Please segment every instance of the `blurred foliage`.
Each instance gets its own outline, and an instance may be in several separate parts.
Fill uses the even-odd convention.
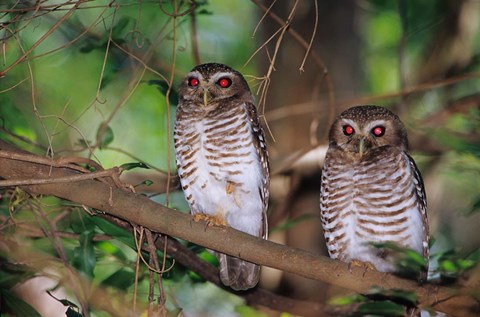
[[[24,61],[18,63],[0,78],[0,138],[14,143],[26,150],[53,157],[78,156],[91,158],[105,168],[121,166],[126,178],[140,175],[132,185],[157,202],[187,213],[188,207],[180,191],[167,192],[160,190],[176,172],[173,154],[172,129],[178,96],[175,88],[185,73],[195,65],[192,44],[192,18],[188,12],[191,1],[176,1],[176,6],[183,14],[174,19],[170,14],[176,9],[171,1],[151,1],[107,0],[87,1],[60,25],[54,26],[73,6],[62,1],[0,1],[1,68],[3,72],[36,43],[41,40]],[[19,189],[0,189],[0,304],[20,316],[37,316],[35,310],[15,293],[16,286],[33,277],[44,274],[58,283],[50,292],[65,308],[67,316],[80,316],[82,308],[67,280],[68,274],[58,267],[68,267],[104,293],[100,298],[112,307],[133,308],[133,294],[137,295],[137,309],[145,314],[149,290],[148,269],[138,258],[135,236],[102,218],[101,213],[52,197],[33,197]],[[424,175],[436,174],[435,185],[443,186],[449,205],[430,212],[438,215],[438,242],[433,247],[434,269],[442,283],[455,283],[480,260],[478,251],[465,255],[470,250],[448,251],[463,246],[453,234],[451,217],[465,217],[474,223],[480,209],[480,110],[477,102],[466,111],[456,111],[458,101],[478,95],[479,77],[448,86],[432,87],[419,93],[392,100],[389,106],[404,105],[402,116],[411,137],[422,138],[414,154]],[[421,81],[418,70],[434,50],[431,44],[442,33],[452,11],[452,1],[406,1],[406,13],[401,15],[398,1],[370,0],[356,3],[359,13],[354,36],[359,39],[363,74],[361,93],[367,96],[386,94],[401,90],[400,58],[404,60],[406,81],[412,86]],[[251,1],[196,1],[195,17],[198,46],[202,62],[215,61],[225,63],[248,75],[257,75],[258,69],[272,56],[272,52],[261,52],[249,64],[243,65],[270,34],[261,34],[263,24],[273,23],[267,16],[253,38],[254,30],[263,13]],[[244,300],[221,290],[179,264],[175,264],[172,269],[162,275],[167,299],[166,307],[170,315],[200,312],[213,316],[265,316],[245,304]],[[354,316],[374,315],[393,316],[404,315],[405,307],[415,306],[414,294],[373,289],[371,294],[332,299],[334,305],[357,305]],[[397,253],[399,271],[416,275],[425,264],[422,257],[412,251],[385,244],[378,247],[388,248]],[[445,77],[433,76],[433,82],[464,73],[479,71],[480,34],[477,30],[473,35],[471,55],[475,56],[468,65],[454,65],[445,70]],[[270,231],[284,231],[310,220],[312,215],[306,215],[282,221]],[[217,266],[217,259],[203,248],[183,242],[202,259]],[[93,316],[116,316],[111,312],[93,305],[90,309]],[[247,76],[253,92],[258,88],[258,80]],[[55,290],[67,288],[67,297],[54,295]],[[433,151],[427,148],[424,138],[436,144]],[[166,255],[165,266],[170,267],[174,260]],[[401,57],[399,47],[404,38],[406,43]],[[324,25],[319,20],[319,28],[330,29]],[[46,8],[35,10],[37,3]],[[163,259],[164,253],[158,252],[158,259]],[[93,172],[96,167],[84,166]],[[51,30],[52,34],[40,39]]]
[[[345,316],[357,317],[366,316],[389,316],[393,317],[398,316],[406,316],[407,310],[415,307],[418,299],[414,293],[396,289],[386,290],[376,287],[370,290],[367,294],[361,295],[355,294],[351,295],[332,297],[327,304],[337,308],[333,311],[343,311]]]
[[[419,278],[419,277],[423,271],[425,274],[425,269],[427,266],[427,261],[421,254],[416,251],[412,249],[399,246],[397,244],[390,242],[383,243],[371,243],[372,246],[388,254],[388,258],[392,259],[396,265],[396,274],[405,277],[414,278]]]
[[[467,255],[463,255],[457,251],[451,250],[436,255],[438,264],[437,270],[436,271],[439,275],[441,282],[445,284],[451,284],[457,281],[461,277],[469,270],[479,265],[480,261],[480,249],[478,249],[473,252]]]

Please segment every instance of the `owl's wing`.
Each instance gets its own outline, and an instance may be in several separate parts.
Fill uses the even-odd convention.
[[[429,236],[429,230],[427,218],[427,204],[426,193],[423,180],[414,160],[411,156],[405,153],[408,158],[409,163],[411,168],[413,172],[413,178],[415,185],[417,200],[419,203],[422,215],[424,229],[424,240],[426,244],[423,249],[423,256],[428,260],[429,252],[428,246]]]
[[[267,211],[269,199],[269,176],[270,178],[268,151],[267,151],[265,135],[259,121],[256,108],[254,104],[250,102],[245,102],[245,104],[252,129],[253,135],[253,141],[259,157],[262,168],[262,186],[258,189],[263,202],[263,215],[262,219],[263,225],[263,231],[261,236],[266,239],[268,235]]]
[[[426,194],[423,180],[414,160],[411,156],[407,154],[409,161],[411,169],[412,169],[415,183],[417,198],[420,203],[422,210],[426,212],[427,205]]]

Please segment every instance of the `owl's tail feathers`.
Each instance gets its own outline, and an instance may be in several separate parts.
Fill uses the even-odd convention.
[[[246,290],[255,287],[259,280],[260,272],[260,266],[253,263],[242,260],[238,258],[229,256],[224,254],[217,254],[220,263],[219,267],[220,271],[220,278],[223,284],[230,287],[235,290]]]

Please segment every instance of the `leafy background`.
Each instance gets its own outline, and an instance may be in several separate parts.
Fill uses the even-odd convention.
[[[388,107],[398,113],[408,128],[412,152],[423,174],[429,200],[430,230],[435,239],[432,249],[432,278],[441,279],[442,283],[457,283],[478,261],[480,214],[480,97],[477,90],[480,85],[480,3],[474,0],[396,1],[317,2],[205,1],[21,1],[5,0],[0,5],[1,66],[0,91],[1,138],[32,152],[54,158],[79,156],[92,159],[105,168],[140,162],[150,169],[133,168],[122,175],[122,180],[158,202],[186,212],[188,208],[178,187],[172,142],[172,130],[176,103],[175,88],[184,75],[198,62],[216,61],[230,65],[244,73],[258,102],[259,112],[267,130],[273,170],[271,207],[269,213],[272,240],[326,255],[318,217],[318,188],[322,156],[314,151],[326,148],[326,132],[333,115],[354,104],[373,103]],[[66,311],[68,316],[87,312],[93,316],[116,316],[124,305],[131,311],[134,300],[139,311],[146,315],[149,290],[148,268],[139,260],[134,236],[99,217],[93,217],[80,206],[52,197],[31,197],[20,189],[1,188],[0,227],[4,247],[0,248],[2,313],[35,316],[30,304],[44,316],[57,316]],[[242,299],[218,288],[177,264],[162,276],[166,309],[171,316],[253,316],[280,315],[265,309],[247,307]],[[265,269],[260,286],[291,297],[325,302],[339,292],[319,283]],[[99,295],[86,306],[73,281],[64,277],[78,275],[91,280]],[[215,259],[201,248],[185,243],[206,260],[215,263]],[[33,294],[49,289],[54,296],[43,294],[42,300],[32,300]],[[316,154],[297,161],[293,159],[310,152]],[[305,64],[304,57],[313,35],[313,40]],[[170,267],[174,262],[166,255],[165,266]],[[265,15],[262,7],[271,5],[271,12]],[[290,29],[282,29],[289,15]],[[30,265],[22,265],[27,252]],[[392,307],[378,307],[383,314]],[[272,15],[280,16],[280,24]]]

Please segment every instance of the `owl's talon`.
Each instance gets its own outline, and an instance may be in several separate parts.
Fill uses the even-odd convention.
[[[364,269],[363,275],[365,275],[368,270],[376,270],[375,266],[371,263],[369,262],[365,262],[355,259],[348,263],[348,267],[350,274],[352,271],[352,267],[356,266],[357,267],[363,267]]]
[[[227,226],[226,220],[223,218],[213,216],[209,215],[201,214],[196,214],[193,216],[194,222],[205,221],[206,223],[205,231],[208,226]]]

